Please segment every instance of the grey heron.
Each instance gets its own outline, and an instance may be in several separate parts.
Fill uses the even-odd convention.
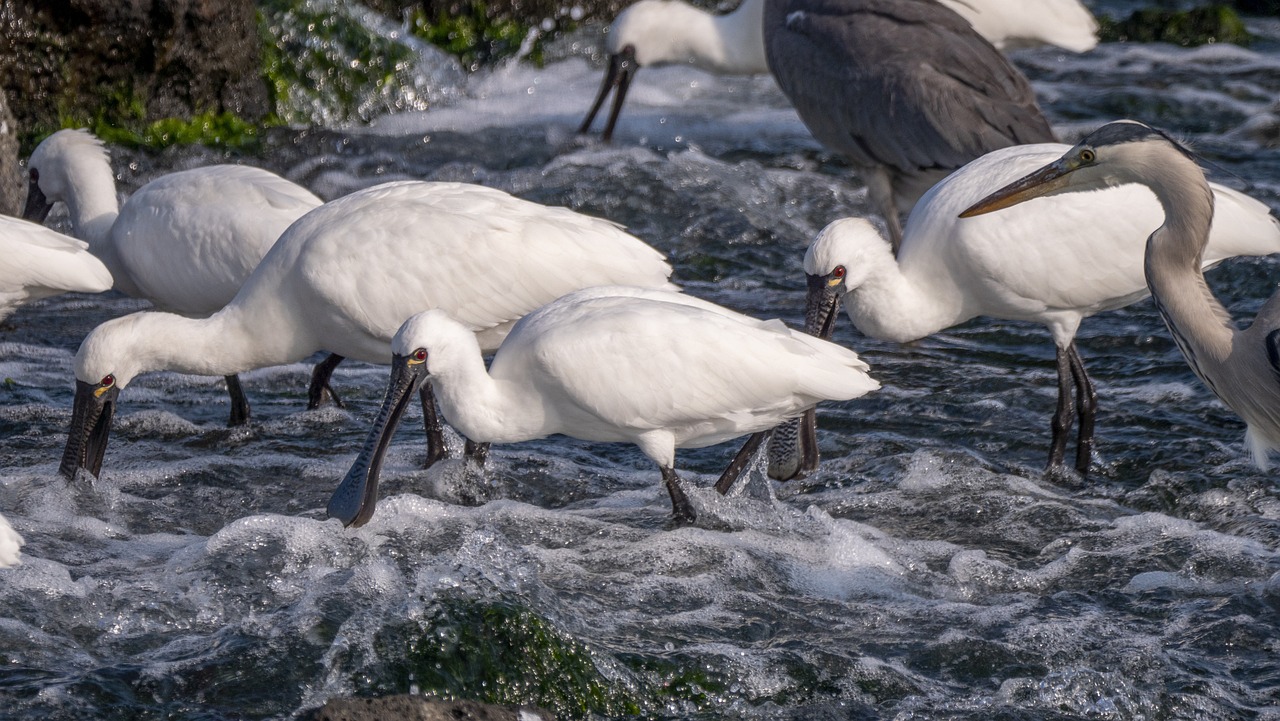
[[[989,213],[1040,197],[1078,190],[1100,189],[1126,183],[1138,183],[1152,189],[1163,211],[1163,222],[1147,237],[1144,260],[1145,279],[1158,310],[1194,374],[1247,424],[1246,444],[1258,466],[1266,470],[1270,452],[1280,447],[1280,292],[1271,296],[1247,329],[1237,329],[1225,307],[1216,299],[1203,277],[1202,264],[1221,210],[1215,215],[1215,195],[1192,153],[1167,134],[1136,121],[1117,121],[1098,128],[1055,161],[1005,186],[965,211],[964,218]],[[1087,231],[1100,232],[1106,223],[1092,218]]]
[[[1050,331],[1057,351],[1058,401],[1053,420],[1048,467],[1052,473],[1062,466],[1074,417],[1079,420],[1075,469],[1086,475],[1092,456],[1096,394],[1074,340],[1081,321],[1096,313],[1130,304],[1148,295],[1143,273],[1142,240],[1162,216],[1158,199],[1142,185],[1131,183],[1089,192],[1065,192],[992,215],[961,219],[957,215],[991,192],[1062,155],[1070,147],[1062,144],[1037,144],[995,150],[950,175],[924,195],[909,217],[900,253],[895,259],[877,231],[864,219],[845,219],[832,222],[811,244],[803,261],[809,284],[807,325],[810,332],[829,338],[841,302],[860,333],[879,339],[907,343],[979,316],[1043,323]],[[1266,205],[1232,189],[1216,185],[1212,187],[1218,206],[1203,259],[1207,265],[1236,255],[1262,255],[1280,252],[1280,226]],[[775,466],[795,469],[795,449],[788,460],[774,459]],[[799,451],[812,448],[812,431],[806,429]]]
[[[1030,83],[1009,61],[955,12],[932,0],[766,0],[764,16],[765,47],[770,70],[814,137],[830,149],[846,157],[867,185],[869,198],[887,223],[893,248],[897,250],[903,235],[898,213],[908,211],[925,191],[951,172],[987,152],[1012,145],[1055,141],[1050,126],[1038,107]]]
[[[620,12],[606,32],[605,48],[608,58],[605,76],[595,99],[578,132],[587,133],[611,90],[618,90],[601,136],[607,142],[611,139],[630,83],[640,68],[684,63],[718,75],[750,75],[767,73],[762,24],[764,0],[744,0],[731,12],[717,16],[679,0],[639,0]],[[1047,44],[1082,53],[1096,46],[1098,25],[1091,12],[1078,0],[939,0],[971,23],[975,30],[1000,50]]]
[[[362,525],[375,511],[378,468],[398,418],[415,388],[430,378],[446,419],[467,437],[495,443],[517,442],[558,434],[591,441],[633,443],[660,467],[677,522],[691,522],[697,517],[674,469],[675,449],[705,447],[771,427],[825,400],[852,400],[880,387],[854,352],[773,321],[762,321],[678,292],[631,287],[601,287],[570,293],[523,317],[501,343],[487,371],[474,332],[437,308],[406,319],[393,340],[392,374],[385,401],[362,452],[330,501],[328,512],[346,525]]]

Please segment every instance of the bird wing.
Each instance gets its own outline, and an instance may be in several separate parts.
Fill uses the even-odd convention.
[[[580,303],[558,303],[520,321],[490,367],[494,378],[525,379],[577,410],[563,414],[571,420],[597,418],[608,424],[641,432],[658,428],[677,429],[677,438],[696,434],[688,429],[718,426],[717,438],[728,438],[767,427],[826,398],[855,398],[879,386],[866,375],[866,365],[851,351],[772,324],[682,303],[640,298],[593,298]]]
[[[845,154],[857,165],[886,165],[908,174],[927,169],[954,169],[990,150],[1016,144],[1054,141],[1051,129],[1037,106],[1030,84],[1005,58],[950,9],[922,0],[772,0],[766,13],[766,47],[772,72],[808,127],[821,142]]]
[[[248,166],[208,166],[166,175],[143,186],[124,203],[112,234],[116,255],[139,294],[164,309],[189,315],[207,315],[226,305],[285,229],[302,215],[321,204],[321,200],[303,188],[268,171]]]
[[[0,215],[0,291],[16,299],[38,298],[63,292],[102,292],[112,289],[112,276],[102,262],[88,252],[86,243],[33,223]]]

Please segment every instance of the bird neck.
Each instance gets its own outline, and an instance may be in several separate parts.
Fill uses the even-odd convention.
[[[546,435],[544,420],[546,416],[527,384],[495,379],[486,370],[475,334],[467,333],[467,337],[460,337],[447,344],[432,348],[429,363],[431,385],[446,421],[460,433],[472,441],[500,443],[516,442]]]
[[[166,312],[147,312],[135,314],[134,349],[141,365],[140,371],[167,371],[198,375],[225,376],[259,368],[301,361],[320,349],[309,338],[301,337],[287,318],[276,319],[271,308],[258,308],[248,312],[234,304],[207,318],[191,318]]]
[[[688,63],[708,72],[723,74],[752,74],[768,72],[764,54],[762,20],[764,0],[745,0],[734,12],[717,16],[681,2],[664,2],[647,7],[633,7],[640,13],[627,19],[629,24],[612,42],[620,46],[630,43],[636,45],[639,64],[653,66],[676,63]]]
[[[1155,193],[1165,212],[1165,223],[1148,237],[1144,266],[1147,282],[1160,312],[1176,341],[1195,371],[1203,380],[1206,369],[1201,362],[1206,356],[1221,360],[1229,354],[1235,329],[1229,313],[1213,294],[1203,277],[1202,262],[1212,222],[1214,200],[1212,191],[1199,168],[1189,159],[1181,157],[1160,167],[1164,176],[1161,181],[1147,183]]]
[[[844,302],[849,316],[859,331],[874,338],[902,343],[916,340],[972,317],[966,313],[962,299],[947,275],[931,273],[926,276],[904,270],[894,258],[888,244],[884,242],[883,246],[865,254],[867,279],[845,295]]]
[[[91,252],[100,256],[103,248],[109,241],[110,233],[119,212],[114,176],[109,163],[105,155],[83,155],[64,165],[66,196],[58,199],[66,203],[75,236],[89,243]]]

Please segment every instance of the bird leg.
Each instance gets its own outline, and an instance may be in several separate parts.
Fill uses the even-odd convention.
[[[696,514],[688,498],[680,484],[680,480],[672,467],[662,466],[661,472],[672,501],[673,513],[673,518],[678,525],[692,524],[696,519]]]
[[[250,409],[248,401],[237,374],[224,376],[224,378],[231,403],[228,427],[238,427],[248,423],[250,416]]]
[[[1052,439],[1047,471],[1051,473],[1062,467],[1065,454],[1067,438],[1073,422],[1074,410],[1072,373],[1068,350],[1058,346],[1056,353],[1056,364],[1058,380],[1058,399],[1056,411],[1052,420]]]
[[[772,430],[758,432],[751,435],[747,441],[734,457],[722,474],[715,485],[715,489],[723,495],[727,494],[739,478],[761,444],[766,438],[772,434]]]
[[[464,457],[473,461],[477,466],[482,467],[485,465],[491,444],[487,442],[476,442],[466,438],[464,448]]]
[[[1094,429],[1097,404],[1097,392],[1086,371],[1076,346],[1073,341],[1068,347],[1068,356],[1070,363],[1070,368],[1076,390],[1076,402],[1078,407],[1079,425],[1076,466],[1077,471],[1083,476],[1087,475],[1092,460],[1094,444]]]
[[[903,236],[903,231],[896,202],[895,202],[891,178],[887,169],[882,166],[872,168],[862,168],[862,174],[867,184],[869,198],[879,211],[884,219],[890,238],[891,248],[895,257],[901,244]]]
[[[308,393],[309,397],[308,410],[314,410],[324,403],[326,397],[330,399],[340,408],[345,407],[340,398],[330,386],[330,378],[335,368],[344,360],[343,356],[332,353],[314,367]]]
[[[424,426],[427,437],[427,457],[423,468],[428,468],[446,456],[446,449],[442,424],[439,416],[430,382],[423,382],[419,390],[420,399],[422,404]]]

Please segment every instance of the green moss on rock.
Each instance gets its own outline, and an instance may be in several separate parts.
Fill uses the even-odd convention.
[[[1104,16],[1099,18],[1099,36],[1102,41],[1162,42],[1185,46],[1192,46],[1218,42],[1225,42],[1245,46],[1250,42],[1250,37],[1240,17],[1231,7],[1219,4],[1185,11],[1176,11],[1157,8],[1146,8],[1134,12],[1127,19],[1117,20]]]

